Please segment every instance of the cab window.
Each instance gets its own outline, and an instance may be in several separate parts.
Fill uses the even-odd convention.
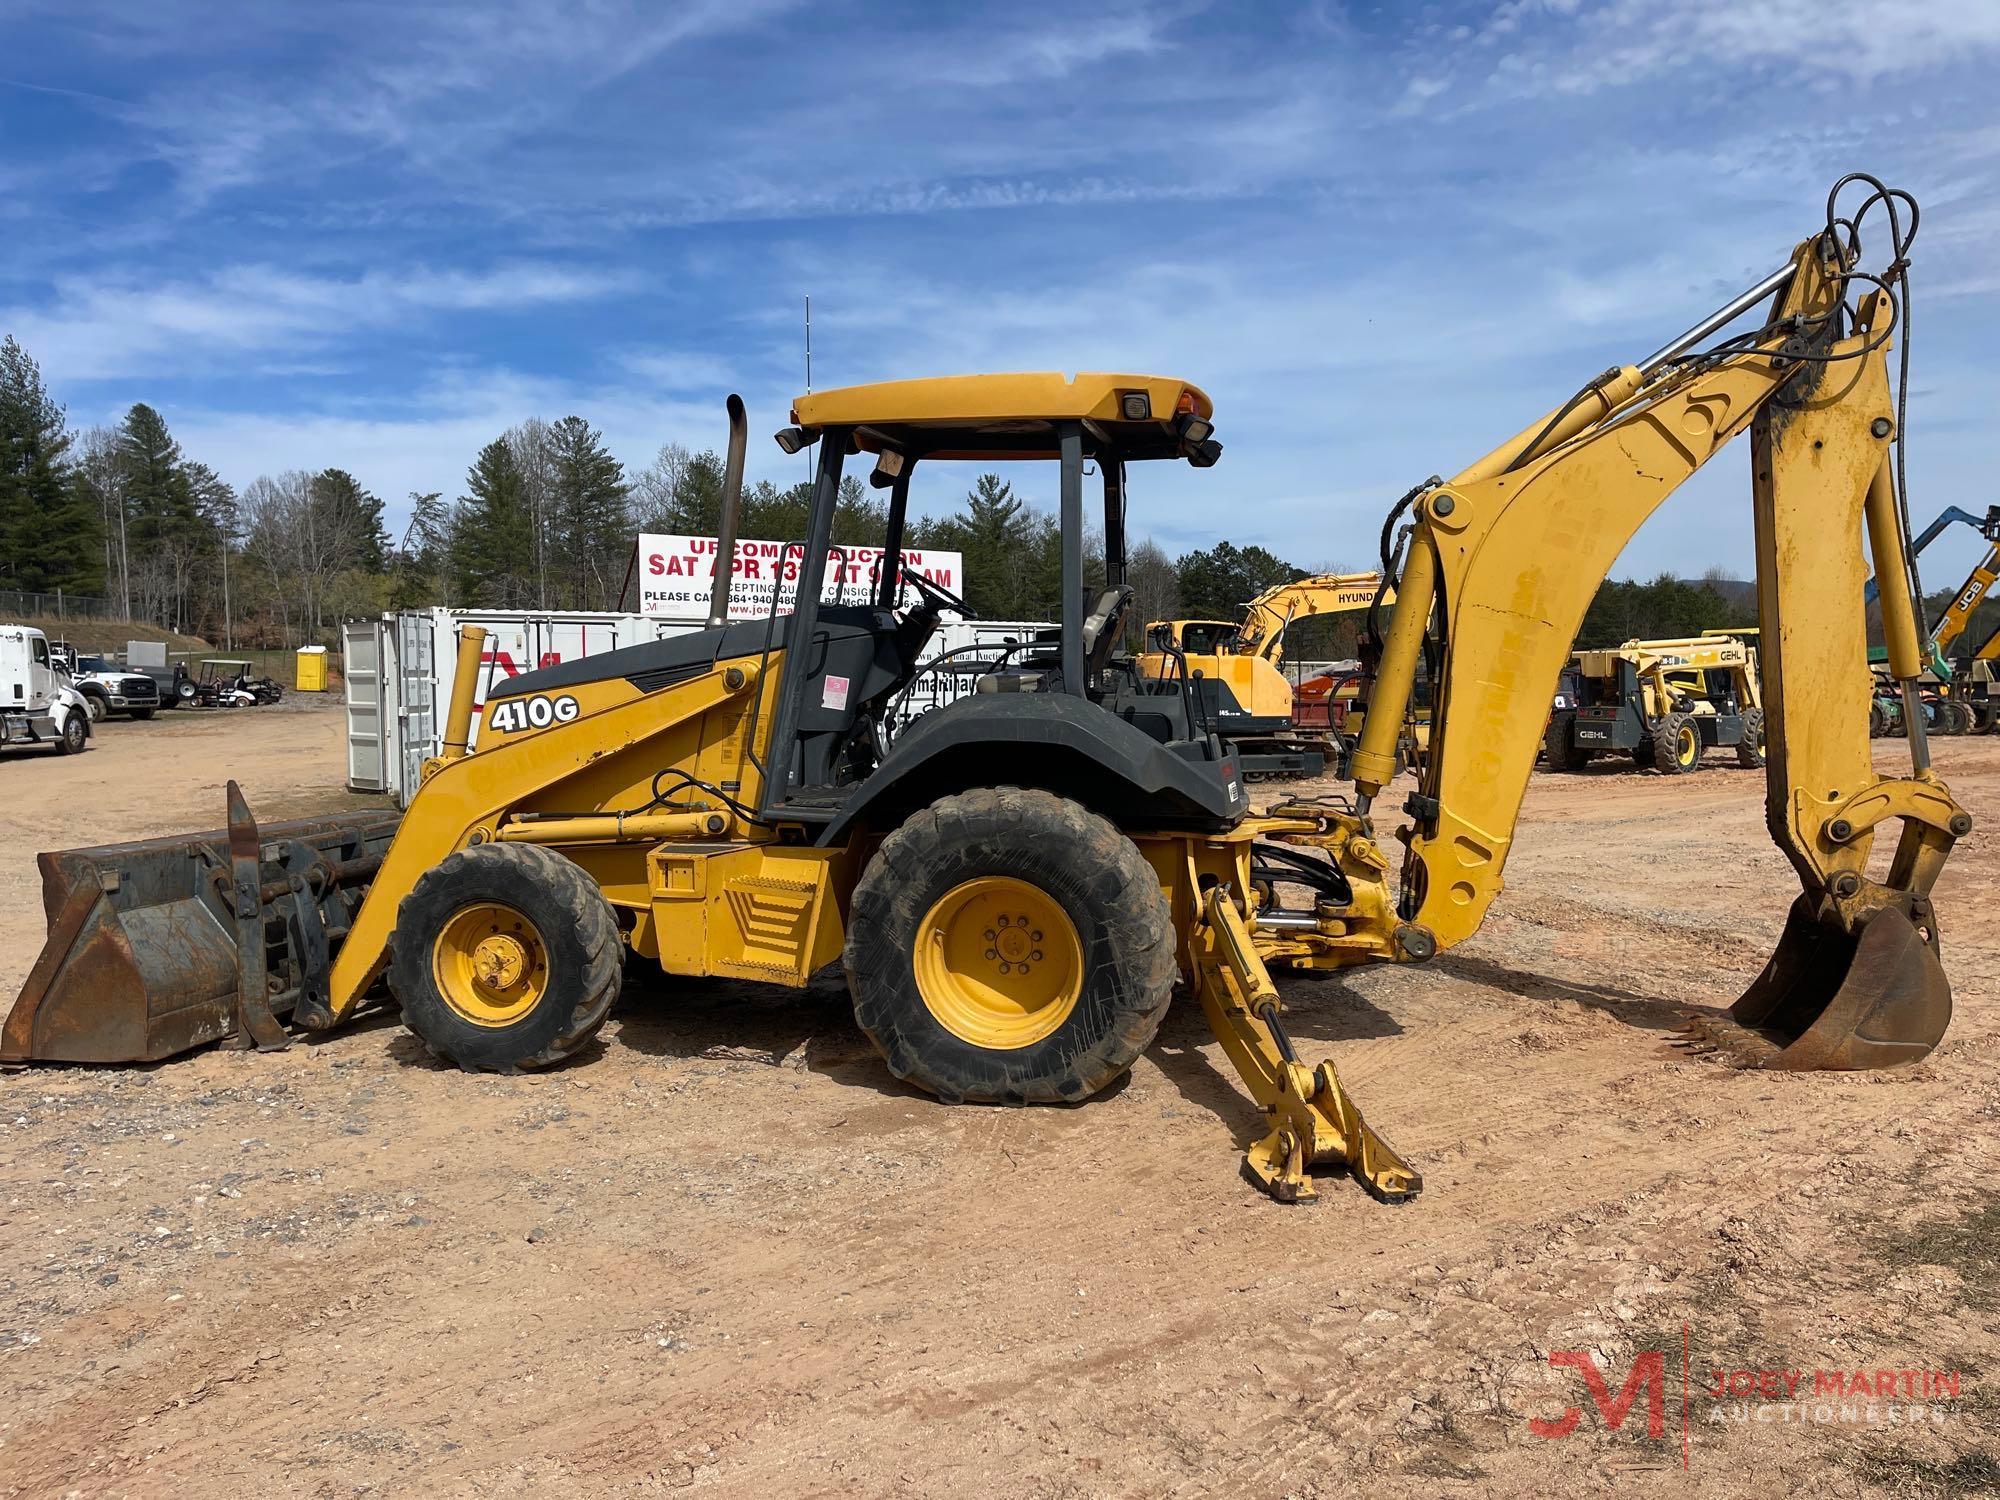
[[[46,639],[39,637],[35,637],[31,640],[33,660],[36,665],[47,666],[49,662],[49,653]]]

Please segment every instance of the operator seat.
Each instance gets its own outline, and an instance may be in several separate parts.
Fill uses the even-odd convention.
[[[1094,681],[1108,664],[1122,636],[1122,624],[1133,597],[1133,589],[1126,584],[1102,589],[1086,613],[1082,633],[1086,675]]]
[[[1122,624],[1134,594],[1129,585],[1102,588],[1088,601],[1081,634],[1087,681],[1095,681],[1108,664],[1122,636]],[[1006,668],[985,674],[975,681],[975,691],[985,693],[1048,691],[1060,684],[1060,632],[1047,632],[1048,639],[1037,638],[1035,651],[1024,658],[1019,669]]]

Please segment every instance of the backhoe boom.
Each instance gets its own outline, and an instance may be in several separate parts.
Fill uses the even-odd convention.
[[[1472,935],[1496,896],[1557,674],[1600,582],[1643,522],[1674,489],[1738,435],[1750,432],[1768,749],[1767,823],[1803,884],[1786,945],[1738,1010],[1727,1041],[1748,1060],[1778,1066],[1873,1066],[1924,1055],[1950,1016],[1927,894],[1945,857],[1972,822],[1930,770],[1919,714],[1912,722],[1913,773],[1893,779],[1874,772],[1866,733],[1865,530],[1877,565],[1890,658],[1897,679],[1912,685],[1922,666],[1890,460],[1896,414],[1883,357],[1895,311],[1887,290],[1864,295],[1852,327],[1843,329],[1849,252],[1830,234],[1799,245],[1767,329],[1705,357],[1612,369],[1569,404],[1414,501],[1414,527],[1367,724],[1353,760],[1358,815],[1329,820],[1328,845],[1371,833],[1370,806],[1392,777],[1394,748],[1425,641],[1443,639],[1429,754],[1403,830],[1406,853],[1395,914],[1369,932],[1368,959],[1423,959]],[[1892,976],[1869,969],[1878,992],[1836,1036],[1800,1037],[1838,1009],[1833,993],[1893,949]],[[1879,883],[1866,873],[1875,828],[1890,817],[1903,824],[1895,864]],[[1362,961],[1350,945],[1323,963]]]

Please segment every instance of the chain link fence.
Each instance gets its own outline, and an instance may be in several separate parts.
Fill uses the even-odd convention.
[[[63,591],[43,592],[0,590],[0,618],[34,618],[116,620],[125,618],[125,610],[118,601],[96,596],[70,594]]]

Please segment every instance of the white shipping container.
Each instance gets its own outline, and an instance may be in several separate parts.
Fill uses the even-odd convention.
[[[389,793],[397,806],[405,805],[419,783],[423,762],[441,752],[445,710],[452,692],[458,627],[469,623],[486,629],[471,740],[476,745],[488,683],[497,678],[705,628],[702,620],[649,618],[637,614],[479,610],[433,608],[393,612],[377,620],[344,624],[349,789]],[[927,647],[922,660],[939,668],[918,673],[898,708],[899,724],[972,690],[978,666],[996,661],[1015,643],[1026,642],[1048,625],[1038,622],[962,621],[946,618]]]
[[[347,688],[348,784],[352,790],[388,792],[399,807],[405,805],[419,783],[423,762],[441,751],[445,711],[453,690],[459,628],[469,623],[485,629],[471,740],[476,746],[488,683],[546,666],[699,629],[704,622],[648,619],[635,614],[434,608],[391,612],[380,619],[343,625]]]

